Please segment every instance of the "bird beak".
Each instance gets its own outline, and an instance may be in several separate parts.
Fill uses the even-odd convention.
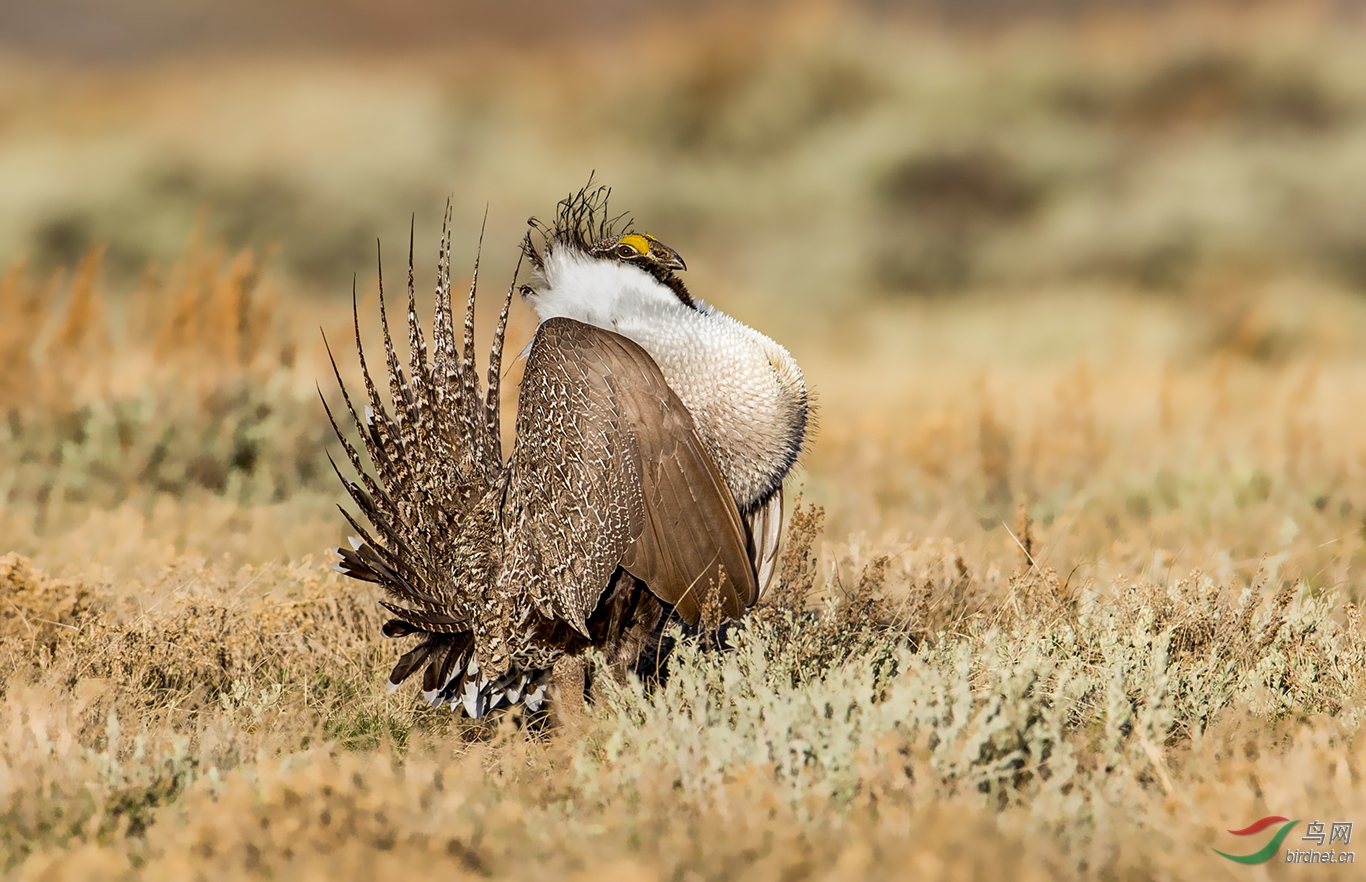
[[[649,244],[649,256],[653,262],[666,269],[674,271],[686,271],[686,264],[677,251],[650,235],[644,233],[643,237]]]

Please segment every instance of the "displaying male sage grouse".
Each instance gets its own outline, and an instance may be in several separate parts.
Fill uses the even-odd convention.
[[[403,655],[388,678],[393,689],[420,669],[427,701],[461,707],[471,717],[520,703],[536,711],[553,679],[570,703],[583,701],[583,653],[595,647],[617,672],[632,669],[670,612],[692,625],[706,612],[729,620],[753,607],[773,577],[782,518],[782,482],[803,449],[809,408],[802,372],[784,347],[692,296],[676,274],[686,267],[679,254],[649,235],[614,228],[606,213],[607,189],[585,189],[561,202],[552,229],[533,221],[522,247],[535,272],[532,285],[509,287],[493,340],[486,390],[475,375],[474,322],[478,259],[465,310],[462,341],[458,346],[451,307],[449,209],[440,251],[431,357],[414,306],[411,241],[408,283],[408,365],[401,366],[380,304],[391,409],[383,404],[356,337],[367,402],[361,417],[343,385],[343,396],[373,468],[373,477],[332,420],[359,480],[341,480],[373,530],[342,511],[357,533],[335,567],[347,576],[379,584],[389,596],[387,637],[418,636],[421,643]],[[540,318],[520,386],[514,450],[506,461],[500,448],[499,383],[505,331],[513,292],[519,290]]]

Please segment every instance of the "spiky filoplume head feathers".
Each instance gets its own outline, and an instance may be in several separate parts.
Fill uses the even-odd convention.
[[[698,305],[676,273],[687,269],[686,264],[677,252],[648,233],[635,232],[630,216],[625,214],[611,216],[606,208],[611,188],[593,186],[590,180],[589,185],[558,203],[554,227],[548,228],[534,217],[527,222],[531,228],[524,240],[523,250],[538,273],[544,275],[546,260],[553,254],[570,252],[638,268],[672,291],[680,302],[694,308]],[[533,234],[539,234],[540,241],[536,242]],[[531,289],[523,287],[524,294]]]

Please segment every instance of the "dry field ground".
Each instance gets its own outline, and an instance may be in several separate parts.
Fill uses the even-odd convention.
[[[648,31],[621,45],[578,44],[528,53],[183,60],[111,69],[60,68],[32,57],[0,60],[0,326],[0,875],[24,879],[192,878],[995,879],[1349,878],[1356,869],[1230,864],[1210,850],[1253,851],[1226,831],[1266,815],[1366,824],[1366,623],[1366,62],[1361,25],[1306,13],[1099,23],[988,34],[893,26],[819,9],[773,22],[730,17]],[[375,335],[374,236],[396,280],[410,212],[416,212],[419,286],[431,286],[441,203],[453,193],[458,259],[468,264],[487,203],[486,309],[507,282],[523,220],[582,183],[592,168],[644,227],[685,254],[692,289],[789,345],[817,393],[821,424],[790,490],[800,494],[775,595],[725,653],[682,648],[665,686],[607,685],[574,731],[469,724],[381,684],[399,648],[379,635],[374,593],[332,574],[326,549],[345,536],[319,393],[335,398],[317,328],[347,351],[351,274],[357,273],[365,335]]]

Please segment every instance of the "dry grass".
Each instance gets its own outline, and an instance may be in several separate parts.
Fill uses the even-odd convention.
[[[906,867],[989,879],[1003,871],[1038,877],[1182,875],[1226,827],[1275,810],[1347,818],[1363,809],[1359,728],[1366,640],[1358,610],[1294,584],[1272,591],[1198,577],[1169,584],[1091,584],[1069,590],[1054,573],[1025,568],[997,587],[973,578],[952,545],[936,543],[903,557],[901,566],[839,558],[830,563],[858,581],[807,616],[781,606],[765,608],[724,654],[681,647],[666,685],[651,690],[634,683],[601,694],[584,729],[531,740],[513,728],[475,728],[378,686],[392,651],[378,637],[378,617],[357,591],[312,561],[237,570],[182,558],[148,584],[96,585],[51,580],[14,555],[0,563],[12,609],[0,645],[8,675],[0,728],[6,864],[21,877],[336,874],[356,878],[392,871],[519,878],[619,866],[633,877],[858,876]],[[792,548],[804,547],[811,521],[798,519]]]
[[[598,60],[557,61],[555,97],[527,88],[552,62],[516,59],[496,102],[458,67],[375,67],[369,93],[332,67],[216,72],[175,82],[128,72],[91,98],[74,73],[46,118],[21,83],[0,99],[29,129],[0,130],[0,180],[18,182],[32,138],[57,138],[80,94],[93,120],[145,110],[157,145],[131,157],[90,138],[110,184],[77,197],[26,190],[0,229],[0,248],[35,254],[0,278],[0,871],[16,878],[658,878],[1190,878],[1244,873],[1208,850],[1237,846],[1224,831],[1265,815],[1364,821],[1366,602],[1366,331],[1351,194],[1361,176],[1359,62],[1327,24],[1266,29],[1255,21],[1199,46],[1140,29],[981,42],[832,25],[833,40],[721,28],[690,44],[645,42],[631,77]],[[479,222],[474,184],[496,192],[488,242],[513,242],[519,220],[598,166],[653,231],[687,251],[694,289],[789,344],[820,398],[820,428],[798,479],[806,504],[792,514],[779,587],[723,653],[683,643],[662,686],[606,686],[576,730],[468,724],[381,685],[398,647],[379,637],[373,594],[327,571],[322,550],[343,535],[315,381],[328,375],[315,326],[345,348],[349,303],[308,298],[310,288],[359,269],[363,315],[374,316],[369,244],[352,248],[351,225],[398,239],[387,198],[419,209],[453,183],[431,169],[460,154],[456,223],[466,232]],[[395,147],[348,123],[359,101],[407,136]],[[281,75],[290,83],[245,117],[230,94]],[[513,249],[490,248],[486,278],[497,278]],[[281,135],[272,153],[254,141],[257,128]],[[289,99],[317,112],[296,128]]]

